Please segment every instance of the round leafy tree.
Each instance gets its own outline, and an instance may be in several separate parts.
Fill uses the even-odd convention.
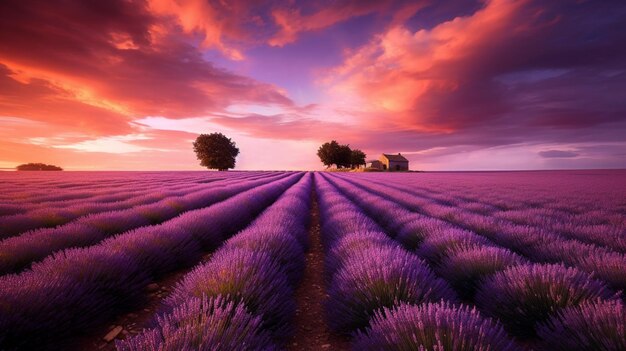
[[[318,149],[317,154],[323,164],[328,167],[335,165],[340,168],[350,167],[351,163],[352,151],[348,145],[340,145],[337,141],[333,140],[330,142],[325,143]]]
[[[210,169],[217,169],[220,171],[224,171],[235,167],[236,157],[239,153],[239,150],[231,139],[220,133],[212,133],[210,134],[203,134],[199,135],[193,144],[197,157],[200,161],[201,165]]]
[[[353,168],[366,164],[365,157],[366,159],[366,154],[362,151],[359,149],[352,149],[351,152],[350,161],[352,169]]]

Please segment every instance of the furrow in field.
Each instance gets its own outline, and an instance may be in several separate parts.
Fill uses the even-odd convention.
[[[125,201],[108,202],[103,200],[112,198],[112,195],[96,196],[92,198],[71,201],[49,202],[38,205],[36,209],[23,211],[23,213],[0,217],[0,222],[2,226],[0,230],[0,237],[5,238],[18,235],[25,232],[41,228],[48,228],[69,223],[84,216],[111,211],[116,211],[166,200],[169,197],[183,196],[187,194],[195,192],[232,181],[232,179],[223,182],[218,182],[208,186],[198,185],[190,188],[187,184],[186,190],[170,191],[162,187],[155,187],[155,192],[147,194],[143,193],[151,189],[145,189],[141,191],[128,192],[126,188],[117,188],[116,191],[129,194],[124,195]],[[248,179],[243,177],[238,179]]]
[[[1,207],[14,206],[13,213],[21,213],[22,207],[31,208],[48,207],[56,202],[64,201],[68,203],[78,203],[93,199],[93,196],[104,196],[97,201],[111,201],[117,198],[127,196],[127,191],[120,192],[119,189],[131,189],[131,191],[144,191],[152,187],[168,187],[172,186],[181,189],[190,185],[200,184],[204,181],[212,181],[218,179],[225,179],[220,173],[201,173],[197,176],[192,178],[182,176],[178,173],[164,172],[157,177],[152,173],[141,172],[137,173],[124,173],[123,179],[114,182],[109,172],[101,172],[85,174],[81,172],[75,173],[68,173],[56,174],[57,179],[64,182],[57,184],[42,183],[38,178],[23,184],[16,184],[11,182],[12,178],[5,179],[0,186],[0,214],[5,215],[11,213]],[[271,173],[269,172],[248,172],[244,173],[230,172],[228,179],[252,177]],[[73,188],[66,190],[66,186],[70,186],[77,182],[85,183],[80,190]],[[85,181],[86,177],[90,177],[90,181]],[[150,177],[149,181],[141,180]]]
[[[4,274],[19,271],[27,267],[33,262],[37,261],[58,250],[70,247],[83,247],[96,244],[102,240],[115,234],[146,226],[165,222],[188,211],[208,206],[216,202],[221,201],[240,192],[281,178],[286,175],[274,175],[276,176],[252,180],[239,180],[223,183],[217,186],[183,196],[166,199],[156,203],[119,211],[115,211],[87,216],[74,222],[54,228],[43,229],[25,233],[19,236],[6,239],[0,242],[0,273]]]
[[[372,184],[384,185],[386,189],[393,189],[414,195],[413,201],[424,200],[423,206],[430,206],[434,203],[444,207],[455,208],[483,216],[492,216],[493,220],[512,225],[523,225],[543,231],[549,232],[567,239],[571,239],[606,248],[617,252],[626,253],[626,233],[623,228],[617,225],[602,224],[598,222],[592,222],[598,218],[588,218],[589,224],[582,225],[584,218],[579,214],[552,220],[546,219],[546,213],[535,207],[532,211],[537,212],[536,217],[528,218],[527,214],[531,211],[519,209],[515,211],[522,214],[510,219],[514,214],[504,214],[498,215],[481,210],[487,203],[471,200],[466,201],[466,206],[462,206],[449,195],[443,200],[425,191],[416,191],[413,186],[409,186],[375,180],[368,179]]]
[[[293,351],[339,350],[349,350],[349,343],[347,339],[330,331],[326,322],[324,307],[324,302],[327,298],[326,289],[326,283],[324,279],[324,250],[321,238],[320,216],[317,192],[313,187],[311,197],[311,222],[309,226],[308,240],[311,246],[306,254],[306,263],[302,282],[295,292],[295,296],[297,307],[294,320],[295,333],[287,343],[286,348]]]
[[[535,262],[564,264],[568,266],[575,267],[593,275],[609,283],[614,289],[624,291],[626,287],[626,272],[622,267],[626,266],[626,255],[593,245],[580,242],[576,240],[563,238],[551,233],[524,226],[510,224],[485,216],[444,206],[430,206],[421,200],[415,200],[413,196],[407,196],[406,192],[399,192],[380,185],[350,179],[346,181],[353,185],[374,195],[383,197],[392,196],[395,202],[412,211],[450,223],[462,229],[468,230],[488,239],[492,242],[524,256]]]
[[[333,331],[353,336],[353,349],[364,350],[403,349],[417,349],[420,345],[426,349],[434,349],[439,341],[448,346],[457,343],[468,349],[520,350],[518,346],[504,332],[501,326],[487,319],[474,310],[454,305],[458,299],[448,284],[436,276],[424,261],[388,237],[380,226],[351,201],[323,176],[318,176],[321,215],[323,224],[322,231],[328,252],[326,264],[329,284],[327,308],[328,320]],[[387,337],[374,337],[381,330],[377,325],[385,321],[385,317],[408,309],[413,318],[422,319],[413,322],[405,318],[405,326],[397,324],[397,329],[386,330]],[[418,307],[426,310],[412,313]]]
[[[303,176],[299,173],[259,186],[209,207],[188,212],[165,224],[148,227],[111,238],[94,247],[68,250],[58,253],[33,266],[31,270],[18,275],[0,277],[0,349],[25,348],[35,346],[51,349],[61,349],[64,339],[78,333],[84,333],[106,323],[123,311],[141,302],[147,286],[154,280],[181,267],[193,265],[201,259],[202,252],[210,252],[220,245],[222,241],[251,222],[256,216]]]
[[[165,301],[163,310],[156,317],[156,326],[132,338],[116,342],[118,350],[131,350],[160,349],[173,350],[246,349],[263,350],[280,349],[293,330],[292,322],[296,308],[293,289],[302,278],[305,250],[308,245],[307,234],[311,200],[311,175],[307,174],[294,186],[287,191],[246,228],[232,237],[204,263],[183,277]],[[202,334],[201,338],[196,337],[197,333]]]
[[[558,315],[554,314],[564,309],[584,306],[588,303],[619,303],[619,296],[604,283],[581,271],[560,265],[540,264],[531,264],[523,258],[483,240],[472,232],[456,230],[443,222],[417,216],[405,208],[382,197],[355,190],[354,185],[337,177],[329,177],[334,185],[372,217],[385,229],[387,234],[410,248],[417,248],[416,253],[429,262],[434,271],[449,282],[466,302],[474,302],[488,315],[501,320],[510,332],[524,340],[524,345],[531,347],[535,343],[549,343],[550,335],[543,335],[549,340],[537,340],[537,326]]]

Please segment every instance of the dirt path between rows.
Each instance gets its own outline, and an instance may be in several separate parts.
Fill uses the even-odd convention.
[[[324,269],[324,252],[321,240],[319,212],[316,193],[313,189],[311,213],[311,223],[309,231],[309,250],[306,254],[306,264],[303,278],[295,292],[297,306],[296,315],[294,319],[295,331],[294,336],[284,345],[289,350],[297,351],[320,350],[350,350],[350,343],[349,338],[332,333],[327,326],[324,310],[324,301],[327,297],[323,273]],[[106,326],[97,329],[87,335],[76,337],[70,344],[66,346],[68,350],[96,350],[115,351],[114,339],[123,339],[139,333],[144,328],[149,327],[162,302],[170,293],[175,284],[188,272],[190,268],[185,268],[167,275],[147,288],[147,298],[144,304],[133,310],[121,315]],[[211,258],[212,253],[207,253],[198,264],[206,262]],[[107,336],[111,336],[110,341],[102,339]]]
[[[321,241],[319,211],[316,193],[313,189],[311,216],[311,223],[309,231],[310,248],[306,255],[306,266],[303,279],[296,290],[296,300],[298,308],[294,320],[296,332],[286,346],[288,350],[298,351],[317,350],[350,350],[349,338],[333,334],[327,327],[324,310],[324,301],[327,297],[323,274],[324,268],[324,251]]]
[[[205,263],[211,259],[213,252],[205,254],[199,262],[192,267],[186,267],[171,273],[154,282],[146,287],[146,301],[132,310],[122,314],[110,322],[108,326],[103,326],[84,336],[78,336],[68,342],[67,349],[79,351],[86,350],[97,350],[112,351],[116,350],[115,344],[114,340],[122,340],[140,333],[145,328],[150,328],[154,321],[155,313],[159,311],[162,306],[162,302],[169,296],[175,286],[192,268]]]

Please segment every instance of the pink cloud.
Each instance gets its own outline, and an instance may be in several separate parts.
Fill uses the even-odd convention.
[[[188,43],[174,31],[162,30],[168,24],[160,21],[139,2],[114,1],[109,3],[92,7],[79,3],[61,7],[52,5],[32,6],[17,1],[11,11],[5,12],[0,27],[0,61],[24,81],[39,79],[56,88],[67,91],[75,96],[93,103],[98,102],[129,115],[154,114],[165,114],[173,116],[196,115],[223,108],[234,102],[246,102],[292,104],[279,88],[216,67],[202,57],[202,51]],[[39,26],[39,22],[46,22],[49,26]],[[71,21],[71,26],[66,26],[66,21]],[[61,17],[65,21],[54,21]]]
[[[397,25],[376,36],[370,43],[353,52],[348,52],[343,64],[331,70],[322,81],[332,88],[334,99],[350,99],[358,102],[364,110],[377,117],[370,123],[374,126],[380,122],[414,130],[431,131],[451,131],[481,120],[476,113],[489,116],[506,111],[506,107],[499,103],[497,88],[476,79],[486,68],[485,63],[493,60],[492,55],[497,54],[501,46],[516,40],[524,39],[529,33],[536,33],[539,29],[534,23],[533,16],[526,16],[537,10],[524,1],[491,0],[487,2],[484,8],[469,16],[456,18],[439,24],[433,28],[413,31],[402,25]]]
[[[306,14],[302,14],[302,9],[297,7],[289,8],[277,8],[272,13],[273,18],[279,29],[268,42],[270,46],[282,46],[296,41],[299,34],[305,32],[314,31],[329,27],[337,23],[342,22],[351,18],[361,16],[389,8],[392,1],[364,1],[353,0],[324,4],[310,13]],[[410,9],[404,8],[405,12]]]
[[[562,3],[533,0],[487,0],[469,4],[413,1],[209,1],[115,0],[100,2],[66,1],[62,7],[52,2],[29,0],[0,1],[0,163],[38,161],[79,168],[101,161],[101,168],[154,167],[147,159],[158,159],[167,168],[189,162],[186,167],[198,167],[188,145],[197,133],[224,130],[242,140],[248,153],[240,165],[245,168],[263,165],[261,151],[284,154],[284,165],[314,164],[316,144],[333,138],[373,154],[402,151],[435,167],[437,161],[467,166],[460,153],[482,156],[492,153],[496,162],[508,162],[505,150],[534,165],[553,164],[623,162],[624,156],[607,145],[623,145],[626,120],[626,57],[624,17],[616,0],[596,4],[585,2]],[[136,123],[153,116],[179,127],[194,119],[210,121],[178,132]],[[577,150],[581,157],[547,159],[539,153],[546,150]],[[602,141],[608,157],[577,146]],[[327,65],[316,86],[307,79],[323,65]],[[261,81],[252,76],[274,79],[290,89]],[[314,104],[299,107],[289,96]],[[272,59],[271,65],[258,64]]]

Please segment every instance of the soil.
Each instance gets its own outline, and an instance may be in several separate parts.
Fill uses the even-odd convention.
[[[310,248],[306,256],[306,266],[303,278],[295,293],[298,308],[294,320],[296,332],[286,345],[287,350],[299,351],[316,350],[350,350],[350,342],[348,337],[335,334],[328,329],[324,311],[324,301],[327,297],[323,273],[324,269],[324,250],[321,242],[319,212],[316,193],[313,189],[311,217],[311,223],[309,231]]]
[[[319,212],[316,193],[313,189],[311,216],[311,223],[309,231],[309,250],[306,255],[306,266],[303,278],[295,292],[297,306],[296,315],[294,319],[295,333],[285,344],[286,349],[295,351],[322,350],[350,350],[350,341],[348,337],[336,334],[329,330],[326,321],[324,310],[324,301],[327,297],[323,273],[324,269],[324,251],[321,241]],[[155,282],[152,290],[146,290],[146,302],[133,310],[121,315],[106,326],[98,329],[91,333],[74,339],[68,350],[97,350],[112,351],[116,350],[114,340],[122,340],[137,334],[145,328],[149,328],[153,323],[155,314],[161,306],[162,301],[168,297],[177,282],[188,272],[190,268],[185,268],[171,274]],[[104,341],[105,336],[120,325],[124,329],[110,341]],[[205,255],[199,265],[210,260],[211,253]]]
[[[114,340],[122,340],[140,333],[145,328],[151,327],[154,321],[155,314],[161,307],[162,301],[166,299],[172,291],[176,284],[190,269],[188,267],[167,275],[161,279],[150,284],[146,289],[146,299],[144,303],[131,311],[128,311],[109,323],[109,325],[95,330],[91,333],[74,339],[67,349],[70,350],[97,350],[112,351],[116,350]],[[111,341],[105,341],[104,339],[111,331],[121,326],[123,331],[113,337]],[[196,264],[200,265],[210,260],[212,253],[208,253]]]

